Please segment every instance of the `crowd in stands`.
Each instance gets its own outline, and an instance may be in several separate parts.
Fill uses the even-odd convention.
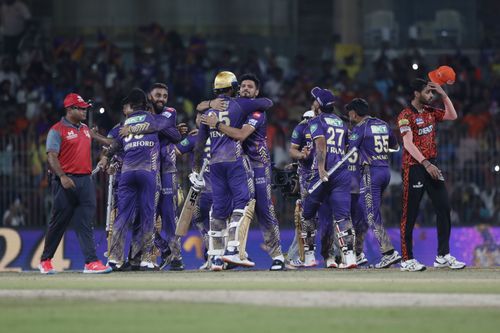
[[[429,70],[445,64],[454,68],[457,74],[456,83],[446,88],[459,114],[459,120],[439,125],[439,150],[441,167],[447,180],[453,213],[452,220],[456,225],[475,225],[481,223],[500,225],[500,172],[495,172],[494,166],[500,164],[500,108],[500,53],[484,46],[476,60],[459,52],[444,54],[431,63],[423,52],[415,46],[402,50],[394,50],[385,42],[379,49],[357,61],[353,55],[341,58],[336,54],[337,46],[331,45],[331,52],[318,52],[318,60],[299,55],[280,55],[269,49],[246,49],[234,44],[223,49],[211,47],[212,43],[199,35],[185,37],[174,31],[166,31],[158,24],[141,26],[132,37],[133,48],[120,48],[103,33],[99,33],[94,44],[77,36],[67,37],[43,36],[35,21],[28,21],[14,52],[8,48],[13,47],[4,40],[0,64],[0,177],[15,177],[17,160],[12,159],[12,151],[21,149],[27,153],[31,175],[17,175],[30,179],[27,184],[36,188],[46,189],[44,142],[48,130],[62,115],[62,100],[68,92],[77,92],[105,110],[104,114],[94,112],[94,121],[104,133],[121,119],[121,100],[131,88],[137,86],[146,89],[154,82],[166,82],[169,87],[169,105],[177,109],[179,121],[187,121],[192,127],[196,104],[212,96],[211,87],[214,76],[219,70],[231,70],[237,75],[249,72],[256,74],[262,81],[261,94],[273,99],[275,105],[268,115],[268,142],[275,165],[281,167],[291,161],[288,155],[288,143],[292,130],[311,103],[310,90],[316,85],[333,90],[340,99],[338,108],[355,97],[363,97],[368,101],[374,114],[390,123],[394,128],[397,115],[410,100],[409,83],[415,77],[425,77]],[[393,155],[393,180],[384,199],[383,212],[388,226],[398,226],[401,193],[400,178],[401,152]],[[432,209],[427,201],[419,219],[420,224],[432,226],[435,222],[430,218]],[[26,137],[23,146],[14,146],[14,137]],[[2,207],[2,215],[8,207]]]

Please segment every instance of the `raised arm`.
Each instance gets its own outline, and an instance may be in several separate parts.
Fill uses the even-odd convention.
[[[228,101],[221,98],[216,98],[216,99],[205,101],[200,102],[195,109],[199,112],[203,112],[209,109],[214,109],[218,111],[223,111],[227,110],[228,105]]]
[[[445,111],[444,115],[442,119],[445,120],[454,120],[458,118],[458,116],[453,104],[450,98],[449,97],[440,85],[432,82],[427,83],[434,91],[440,95],[442,100],[445,107]]]
[[[239,141],[243,141],[255,131],[255,127],[247,124],[244,124],[241,129],[232,127],[227,125],[223,122],[219,121],[215,113],[208,114],[210,115],[205,115],[205,114],[201,116],[201,122],[211,128],[215,128],[219,131],[234,139]]]

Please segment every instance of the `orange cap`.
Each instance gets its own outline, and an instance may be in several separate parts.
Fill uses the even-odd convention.
[[[456,76],[456,74],[452,67],[446,66],[441,66],[438,68],[428,73],[428,75],[431,81],[440,85],[447,84],[451,85],[455,82]]]

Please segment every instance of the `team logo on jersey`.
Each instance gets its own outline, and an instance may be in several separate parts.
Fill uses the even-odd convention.
[[[252,115],[253,117],[259,119],[261,117],[261,113],[259,112],[254,112]]]
[[[292,134],[292,138],[297,139],[299,136],[298,132],[295,130],[294,130]]]
[[[165,111],[161,113],[161,115],[167,118],[170,118],[172,115],[172,113],[168,111]]]
[[[352,133],[349,137],[350,138],[348,139],[353,141],[358,139],[359,137],[360,136],[356,133]]]
[[[89,132],[86,128],[84,131],[84,133],[89,139],[91,137]]]
[[[189,144],[189,140],[186,138],[179,143],[183,146],[188,146]]]
[[[402,120],[399,120],[398,124],[401,128],[401,126],[409,125],[409,120],[405,119],[400,119]]]
[[[424,124],[424,122],[422,118],[418,117],[414,120],[416,121],[416,125],[417,125],[419,126]]]
[[[146,115],[139,115],[137,116],[131,117],[127,119],[126,118],[125,125],[136,123],[142,122],[146,119]]]
[[[312,124],[310,128],[311,134],[315,134],[313,133],[317,130],[318,126],[317,124]]]
[[[66,139],[70,140],[73,139],[77,138],[78,135],[72,130],[70,130],[67,134]]]
[[[325,118],[325,122],[329,125],[337,127],[343,127],[343,123],[342,120],[334,118]]]
[[[371,130],[373,134],[387,134],[388,132],[387,126],[385,125],[371,125]]]
[[[311,139],[311,134],[307,133],[305,136],[306,139]]]

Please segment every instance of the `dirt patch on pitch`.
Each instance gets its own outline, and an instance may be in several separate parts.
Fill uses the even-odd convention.
[[[334,291],[238,291],[206,290],[188,291],[190,290],[162,291],[149,290],[145,291],[125,290],[83,291],[79,290],[0,290],[0,297],[7,297],[29,299],[95,300],[104,301],[150,301],[237,304],[284,307],[416,307],[500,307],[500,295],[492,294],[436,294],[414,293],[389,293]]]

